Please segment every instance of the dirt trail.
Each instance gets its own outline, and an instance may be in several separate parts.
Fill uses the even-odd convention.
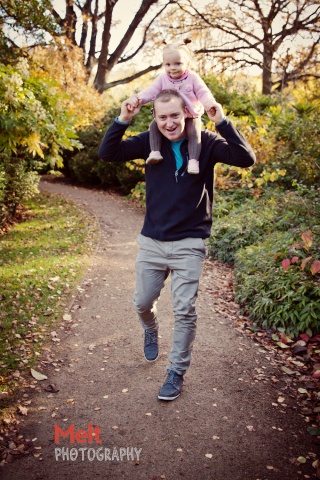
[[[157,393],[164,380],[173,327],[169,281],[164,289],[158,305],[160,325],[160,358],[151,365],[144,360],[142,351],[143,337],[132,304],[135,279],[134,264],[137,251],[136,238],[141,228],[143,214],[121,199],[107,193],[42,181],[42,188],[49,192],[63,195],[91,211],[100,224],[100,240],[92,265],[82,283],[71,310],[72,322],[67,329],[56,329],[61,342],[52,348],[56,365],[40,369],[49,379],[39,383],[20,430],[40,448],[34,451],[38,456],[29,455],[5,466],[0,473],[2,480],[57,480],[75,478],[82,480],[92,479],[169,480],[291,480],[316,477],[310,461],[298,468],[290,459],[316,451],[314,441],[306,432],[306,423],[296,412],[294,402],[289,396],[285,399],[286,406],[276,405],[280,389],[285,380],[273,364],[269,353],[253,341],[234,330],[233,320],[239,311],[231,296],[232,270],[207,261],[198,300],[198,329],[191,367],[186,376],[183,394],[174,402],[157,401]],[[74,443],[60,435],[58,444],[54,440],[54,424],[64,431],[74,424]],[[44,388],[50,384],[57,385],[59,393],[48,393]],[[276,375],[280,381],[275,384],[269,379]],[[92,443],[82,443],[87,437]]]

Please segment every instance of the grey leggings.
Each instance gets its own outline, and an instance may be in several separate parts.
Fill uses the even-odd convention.
[[[201,116],[196,118],[186,118],[186,132],[188,140],[188,147],[189,159],[194,159],[199,160],[201,151]],[[154,119],[150,126],[150,145],[151,151],[161,151],[161,139],[162,137],[160,132]]]
[[[183,375],[190,365],[192,348],[196,332],[196,322],[197,318],[195,306],[200,278],[202,271],[206,252],[206,248],[202,238],[186,238],[181,240],[165,242],[139,235],[138,240],[140,247],[136,262],[136,289],[134,299],[134,305],[141,324],[146,331],[154,332],[158,330],[157,303],[162,288],[167,277],[171,272],[171,290],[173,306],[174,322],[173,344],[169,357],[171,363],[167,368]]]

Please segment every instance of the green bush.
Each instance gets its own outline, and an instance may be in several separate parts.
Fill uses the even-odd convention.
[[[0,225],[2,225],[6,219],[14,217],[18,204],[26,200],[31,198],[38,193],[38,189],[39,177],[37,173],[33,171],[28,171],[26,162],[22,159],[15,157],[11,157],[5,154],[0,154],[0,204],[1,208],[0,213]]]
[[[311,186],[320,184],[320,160],[319,137],[320,127],[319,112],[312,109],[301,115],[294,115],[294,119],[284,122],[278,126],[278,138],[285,142],[285,146],[279,154],[278,160],[281,164],[282,168],[286,169],[287,174],[285,180],[291,184],[296,182]]]
[[[304,225],[306,229],[318,221],[314,213],[318,207],[316,191],[313,195],[300,196],[297,192],[286,192],[269,187],[261,198],[250,198],[239,207],[235,207],[233,197],[241,197],[241,189],[233,194],[221,192],[216,200],[217,204],[213,212],[213,224],[208,246],[209,253],[219,261],[234,264],[235,255],[238,250],[247,246],[257,244],[263,240],[267,234],[276,231],[296,230]],[[223,209],[227,214],[218,219],[221,213],[220,202],[222,202]],[[231,203],[232,207],[229,214],[227,205]]]
[[[99,147],[103,137],[106,128],[99,125],[94,125],[78,132],[79,139],[84,147],[81,151],[74,153],[67,152],[64,156],[64,167],[63,172],[73,180],[78,182],[83,185],[104,188],[117,188],[125,195],[129,194],[132,188],[144,178],[144,162],[137,160],[132,162],[118,163],[110,163],[99,159],[98,154]]]
[[[296,335],[309,329],[315,334],[320,332],[320,273],[313,275],[308,267],[302,269],[300,260],[293,264],[285,271],[280,262],[287,257],[290,248],[299,238],[298,232],[281,232],[277,231],[268,235],[263,242],[258,245],[252,245],[237,251],[235,258],[235,283],[236,301],[242,305],[246,313],[255,321],[264,328],[284,328],[287,333]],[[302,252],[301,258],[313,253],[320,255],[320,230],[318,226],[312,252]]]
[[[138,201],[141,206],[145,205],[146,199],[146,186],[145,181],[140,181],[142,182],[138,182],[133,189],[132,188],[129,197],[130,198]]]
[[[0,64],[0,151],[1,155],[0,164],[0,199],[1,223],[8,217],[14,215],[17,205],[37,192],[36,186],[38,182],[37,174],[43,167],[52,168],[62,165],[61,153],[63,149],[81,148],[73,128],[73,117],[61,105],[61,98],[55,83],[44,76],[43,78],[30,72],[25,58],[15,67]]]

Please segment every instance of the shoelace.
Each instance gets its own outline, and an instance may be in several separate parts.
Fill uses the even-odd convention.
[[[170,371],[168,374],[168,375],[167,379],[165,383],[167,384],[171,384],[175,386],[175,381],[178,379],[176,374],[174,373],[176,372]]]
[[[151,344],[156,344],[157,342],[157,334],[154,332],[150,332],[146,331],[145,333],[145,337],[146,345],[147,346]]]

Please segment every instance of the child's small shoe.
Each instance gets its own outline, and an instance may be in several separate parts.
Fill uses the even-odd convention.
[[[195,159],[190,159],[188,162],[188,166],[187,170],[189,174],[198,174],[199,172],[199,161]]]
[[[162,161],[163,159],[162,155],[161,155],[160,151],[151,151],[148,158],[147,157],[146,163],[147,165],[156,164]]]

